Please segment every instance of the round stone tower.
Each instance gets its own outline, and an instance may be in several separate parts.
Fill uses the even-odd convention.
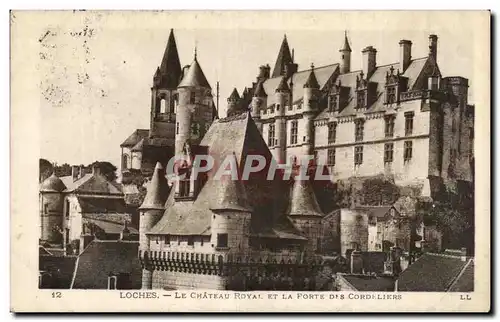
[[[47,242],[51,244],[58,244],[62,243],[62,235],[60,231],[63,225],[63,213],[64,197],[63,192],[66,188],[61,179],[54,174],[53,174],[43,182],[40,187],[40,195],[39,199],[40,203],[40,217],[41,233],[40,237],[43,242]]]

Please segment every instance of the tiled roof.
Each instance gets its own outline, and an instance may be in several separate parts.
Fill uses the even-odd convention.
[[[289,91],[290,89],[287,82],[286,77],[282,76],[279,84],[277,88],[275,89],[278,91]]]
[[[229,97],[229,99],[239,100],[240,98],[239,94],[236,88],[235,87]]]
[[[361,252],[361,257],[363,261],[363,269],[365,273],[376,273],[380,274],[384,272],[384,269],[385,271],[384,265],[387,255],[385,252],[368,251],[366,252]]]
[[[179,88],[184,87],[204,87],[210,89],[211,88],[195,56],[195,58],[193,62],[184,76],[182,80],[178,86]]]
[[[394,291],[394,278],[387,276],[379,276],[361,275],[339,274],[338,273],[338,277],[343,279],[349,283],[355,290],[360,291],[371,291],[373,292]]]
[[[146,139],[141,139],[137,144],[132,147],[131,151],[134,152],[138,151],[142,151],[144,143],[144,140]]]
[[[136,241],[116,241],[94,240],[87,247],[78,257],[76,264],[74,275],[71,285],[71,289],[107,289],[108,285],[108,276],[123,273],[130,274],[130,289],[140,289],[141,285],[141,275],[142,269],[137,255],[139,243]]]
[[[160,162],[157,162],[151,181],[148,183],[147,192],[143,202],[139,209],[164,209],[164,205],[166,201],[168,194],[168,183],[165,177],[165,171],[163,167]]]
[[[258,82],[256,86],[256,88],[254,94],[255,97],[266,97],[268,96],[263,86],[263,82]]]
[[[351,47],[350,47],[347,35],[345,35],[344,45],[342,49],[341,47],[341,51],[345,51],[352,52]]]
[[[308,88],[319,89],[320,87],[320,86],[317,79],[315,75],[314,68],[315,67],[311,66],[311,70],[305,84],[303,86],[304,88]]]
[[[55,173],[52,174],[52,175],[45,180],[44,180],[40,186],[40,191],[43,192],[61,192],[66,189],[66,187],[62,180],[55,175]]]
[[[398,291],[427,292],[441,292],[448,291],[456,279],[468,263],[468,261],[462,261],[460,257],[456,256],[441,254],[426,253],[421,256],[405,270],[400,275],[398,279]]]
[[[149,129],[137,129],[119,146],[122,147],[128,147],[130,148],[136,145],[140,140],[149,136]]]
[[[78,180],[73,181],[73,177],[69,176],[61,177],[61,179],[67,188],[64,192],[73,192],[95,194],[104,194],[123,195],[120,185],[116,183],[108,181],[104,176],[96,174],[86,174]]]
[[[126,205],[124,198],[102,198],[84,197],[78,196],[77,198],[81,208],[82,213],[128,213],[130,209]]]
[[[228,210],[246,212],[252,212],[251,208],[248,203],[247,193],[243,184],[239,177],[238,180],[234,180],[229,176],[222,176],[219,180],[213,179],[214,183],[214,187],[217,191],[215,193],[216,199],[211,200],[210,209],[214,211],[224,211]]]

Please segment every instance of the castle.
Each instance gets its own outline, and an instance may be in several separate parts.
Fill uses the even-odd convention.
[[[363,68],[351,72],[351,50],[347,36],[340,51],[340,62],[299,71],[285,36],[272,73],[269,65],[261,66],[256,81],[240,95],[235,88],[228,99],[227,117],[218,120],[210,86],[195,55],[191,64],[181,69],[172,30],[164,57],[153,78],[150,130],[136,130],[122,145],[122,169],[136,169],[152,176],[144,201],[140,208],[139,257],[143,266],[142,287],[170,289],[187,288],[243,289],[239,275],[259,280],[260,289],[265,288],[266,279],[295,279],[317,282],[313,271],[322,252],[325,218],[309,180],[296,179],[268,181],[257,173],[248,179],[216,178],[213,170],[202,176],[192,175],[200,164],[192,164],[197,155],[211,155],[219,165],[230,156],[240,173],[250,154],[259,154],[267,160],[285,163],[303,155],[314,155],[317,164],[326,165],[334,180],[380,175],[392,177],[397,184],[419,186],[421,196],[431,196],[439,183],[450,181],[472,181],[474,107],[467,102],[468,80],[462,77],[442,77],[437,62],[437,36],[429,35],[429,55],[415,60],[411,55],[411,40],[400,40],[400,62],[378,66],[375,47],[369,46],[363,50]],[[392,229],[394,239],[406,244],[412,243],[402,231],[410,229],[409,221],[395,209],[388,208],[379,213],[362,210],[366,215],[344,216],[347,221],[357,216],[367,232],[356,241],[340,239],[342,255],[355,251],[383,250],[386,240],[370,237],[370,231],[378,231],[384,219],[393,217],[405,223],[403,228]],[[169,186],[164,168],[173,155],[182,155],[187,161],[176,170],[185,177]],[[394,262],[384,264],[394,272]],[[156,147],[161,153],[149,153]],[[343,221],[339,214],[334,221]]]

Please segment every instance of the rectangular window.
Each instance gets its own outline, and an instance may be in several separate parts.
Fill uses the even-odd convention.
[[[316,252],[319,253],[320,253],[322,249],[321,238],[317,238]]]
[[[179,134],[179,122],[176,122],[176,134]]]
[[[190,95],[190,104],[195,104],[196,100],[196,94],[195,92],[191,92]]]
[[[332,95],[334,96],[330,96],[329,105],[329,112],[334,112],[338,110],[338,99],[337,95]]]
[[[115,276],[108,276],[108,290],[116,290],[117,288],[117,277]]]
[[[48,208],[48,204],[46,202],[44,205],[44,214],[48,214],[49,212]]]
[[[164,241],[166,245],[170,245],[171,241],[171,236],[169,235],[165,235],[164,237]]]
[[[70,204],[69,200],[66,200],[65,205],[65,214],[66,218],[69,218],[70,210]]]
[[[329,149],[327,152],[327,164],[330,166],[334,166],[335,164],[336,150],[334,149]]]
[[[328,124],[328,143],[330,144],[335,142],[336,140],[336,135],[337,123],[333,122]]]
[[[365,95],[364,91],[359,91],[357,94],[357,104],[356,109],[365,108],[365,103],[366,105],[365,99]]]
[[[354,160],[354,164],[357,165],[361,165],[363,162],[363,146],[357,146],[359,147],[355,147]]]
[[[188,236],[187,241],[188,246],[194,246],[194,236]]]
[[[179,180],[179,194],[181,197],[185,197],[189,196],[190,190],[190,180],[189,178],[185,178],[181,180]]]
[[[268,145],[269,147],[273,147],[275,144],[275,124],[269,124],[268,141]]]
[[[228,234],[226,233],[219,233],[221,234],[217,234],[217,247],[221,248],[225,248],[228,247]]]
[[[412,156],[412,141],[405,141],[404,144],[404,161],[408,161],[411,160]]]
[[[385,118],[385,137],[393,137],[394,135],[395,116],[390,116]]]
[[[384,147],[384,162],[387,163],[393,162],[393,143],[386,143]]]
[[[363,140],[364,124],[364,120],[359,119],[355,121],[355,140],[356,142],[361,141]]]
[[[297,120],[293,120],[291,124],[291,144],[297,144],[298,126],[298,122]]]
[[[406,112],[405,115],[405,135],[407,136],[412,134],[413,132],[413,123],[414,113],[412,112]]]
[[[396,87],[394,86],[390,86],[392,87],[387,87],[387,102],[388,104],[392,104],[396,102]]]

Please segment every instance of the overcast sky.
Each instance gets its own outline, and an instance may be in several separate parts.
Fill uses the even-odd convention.
[[[39,27],[39,58],[41,118],[41,157],[60,163],[86,164],[96,160],[109,161],[119,167],[120,145],[136,128],[148,129],[149,125],[152,77],[161,60],[170,31],[173,27],[182,66],[192,62],[195,43],[198,49],[198,59],[215,93],[216,80],[220,81],[220,117],[225,116],[226,99],[234,86],[240,92],[255,80],[259,65],[269,63],[273,68],[283,36],[287,35],[290,47],[295,49],[295,59],[301,69],[309,68],[312,62],[317,66],[339,62],[339,49],[343,42],[344,30],[347,29],[352,50],[351,70],[361,69],[361,50],[370,44],[377,49],[377,64],[382,65],[397,62],[399,55],[399,40],[408,39],[413,42],[412,58],[426,57],[428,50],[428,35],[435,32],[438,36],[438,62],[444,76],[462,76],[470,79],[469,100],[474,104],[474,29],[457,14],[444,24],[442,19],[421,13],[417,22],[414,15],[406,15],[395,12],[390,17],[366,13],[295,14],[279,15],[271,13],[261,14],[258,19],[227,13],[218,16],[189,13],[175,14],[159,13],[111,13],[103,14],[83,13],[54,16],[49,23],[41,23]]]

